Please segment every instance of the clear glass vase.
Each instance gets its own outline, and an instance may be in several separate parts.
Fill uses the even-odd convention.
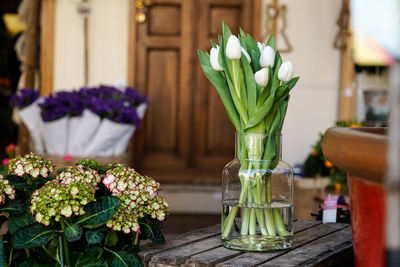
[[[236,157],[224,167],[222,178],[222,202],[223,200],[221,231],[223,244],[226,248],[248,251],[272,251],[290,248],[293,238],[293,170],[289,164],[281,160],[281,134],[258,134],[236,133]]]

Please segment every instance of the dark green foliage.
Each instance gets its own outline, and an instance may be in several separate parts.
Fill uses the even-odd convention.
[[[55,231],[49,228],[42,224],[34,224],[22,228],[17,231],[13,236],[11,240],[12,246],[17,249],[22,248],[31,248],[44,245],[54,237]]]
[[[113,252],[112,266],[115,267],[141,267],[143,266],[138,258],[138,257],[133,254],[126,251],[116,251],[118,252]]]
[[[0,238],[0,266],[4,266],[6,265],[6,261],[5,252],[3,240],[4,239]]]
[[[104,234],[98,231],[90,230],[88,230],[85,234],[85,236],[86,240],[89,245],[96,244],[100,243],[103,239],[104,238]]]
[[[12,200],[8,199],[6,205],[2,210],[8,211],[11,215],[20,215],[24,213],[25,211],[25,207],[24,203],[20,200],[18,199]]]
[[[110,197],[99,197],[96,202],[89,203],[85,208],[86,214],[78,217],[76,223],[88,227],[95,227],[103,224],[112,217],[112,216],[120,206],[121,202],[118,198],[109,196]]]
[[[147,218],[143,218],[139,221],[141,232],[141,239],[149,239],[156,243],[161,244],[165,243],[165,239],[161,231],[162,226],[162,222],[159,222],[158,220],[146,217]]]
[[[64,232],[64,234],[66,238],[69,242],[73,242],[79,240],[81,237],[83,232],[82,227],[78,226],[80,225],[73,224],[67,226]]]
[[[17,216],[10,216],[10,218],[8,220],[8,229],[11,234],[13,234],[18,230],[23,227],[30,225],[37,223],[36,222],[29,211],[25,213]]]

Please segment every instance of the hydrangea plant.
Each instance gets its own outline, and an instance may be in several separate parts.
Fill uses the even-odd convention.
[[[150,239],[159,243],[165,242],[161,231],[162,223],[168,213],[168,204],[159,194],[160,184],[150,177],[141,175],[133,169],[119,164],[103,165],[94,160],[88,159],[79,162],[75,165],[55,171],[53,163],[33,153],[11,159],[8,168],[9,172],[7,176],[0,176],[0,209],[7,214],[8,232],[2,236],[3,242],[0,242],[0,266],[15,266],[25,265],[46,266],[141,266],[137,253],[140,239]]]

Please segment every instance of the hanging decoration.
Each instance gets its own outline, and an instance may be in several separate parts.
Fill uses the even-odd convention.
[[[282,53],[292,52],[292,46],[286,33],[287,25],[287,17],[286,15],[287,9],[286,5],[279,5],[278,0],[274,0],[274,3],[267,5],[267,28],[269,33],[274,33],[276,39],[282,38],[284,46],[282,48],[278,48],[281,54]],[[281,19],[281,26],[279,31],[278,29],[278,20]]]

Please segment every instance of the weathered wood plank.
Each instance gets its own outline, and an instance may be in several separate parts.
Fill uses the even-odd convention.
[[[299,220],[294,223],[294,233],[297,233],[305,230],[316,226],[322,223],[321,221],[317,221],[303,220]]]
[[[324,236],[340,230],[345,228],[349,228],[349,224],[320,224],[313,227],[305,230],[298,233],[299,234],[294,235],[294,239],[293,243],[292,250],[301,247],[306,244],[318,239]],[[279,252],[267,253],[245,253],[238,256],[230,259],[224,262],[219,263],[216,265],[217,267],[240,266],[245,266],[247,267],[254,266],[265,263],[267,261],[282,255],[289,252],[287,251],[277,251]]]
[[[191,243],[204,239],[214,236],[220,235],[220,227],[221,229],[220,224],[215,225],[211,226],[183,234],[178,236],[171,240],[167,240],[165,244],[162,245],[148,244],[141,247],[141,251],[138,254],[142,262],[148,263],[153,256],[158,253],[181,246],[185,246]]]
[[[236,251],[224,248],[225,247],[219,247],[214,249],[203,252],[195,255],[189,258],[185,263],[189,266],[214,266],[219,263],[242,254],[245,252]],[[294,223],[294,234],[310,228],[314,227],[322,222],[317,221],[313,221],[301,220]]]
[[[347,250],[352,247],[351,236],[352,234],[350,226],[320,238],[297,249],[292,250],[281,256],[273,259],[259,266],[281,267],[284,266],[331,266],[333,265],[328,263],[332,260],[331,257]],[[340,264],[338,265],[342,266],[344,265]]]
[[[183,246],[168,250],[157,254],[152,257],[150,264],[156,263],[176,265],[184,264],[187,259],[196,254],[221,246],[221,241],[220,234],[200,241]]]

